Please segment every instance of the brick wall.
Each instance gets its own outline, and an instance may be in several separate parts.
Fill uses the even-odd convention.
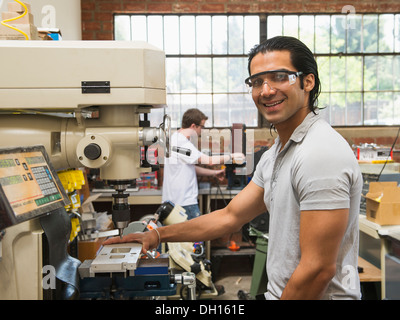
[[[193,1],[185,0],[181,1],[175,0],[149,0],[145,1],[137,0],[81,0],[82,14],[82,40],[113,40],[113,13],[120,13],[244,13],[341,13],[344,6],[351,4],[355,9],[356,13],[387,13],[400,12],[400,0],[335,0],[283,0],[279,1],[273,0],[201,0]],[[342,134],[350,144],[369,143],[385,144],[391,146],[396,136],[398,128],[392,127],[366,127],[364,128],[337,128],[338,132]],[[400,141],[396,142],[394,157],[400,163]],[[267,144],[271,142],[270,136],[263,136],[268,130],[261,130],[262,134],[261,140]]]
[[[349,4],[353,6],[358,13],[385,13],[400,12],[400,0],[354,0],[350,1],[346,0],[283,0],[279,1],[273,0],[201,0],[193,1],[185,0],[181,1],[175,0],[148,0],[144,1],[138,0],[81,0],[82,14],[82,40],[113,40],[113,13],[173,13],[177,14],[182,13],[322,13],[341,13],[344,6]]]

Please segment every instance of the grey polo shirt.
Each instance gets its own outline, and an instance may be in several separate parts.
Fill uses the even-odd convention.
[[[357,268],[358,260],[358,246],[359,238],[358,219],[362,185],[362,176],[354,154],[349,145],[331,126],[318,115],[309,113],[302,123],[293,133],[290,139],[280,153],[281,143],[278,136],[273,147],[264,153],[257,167],[252,181],[264,189],[264,201],[270,214],[269,240],[267,260],[268,290],[265,295],[267,299],[278,299],[299,262],[301,254],[299,244],[300,216],[301,210],[328,210],[348,208],[350,213],[348,224],[338,255],[336,273],[325,292],[324,299],[360,299],[360,288]]]

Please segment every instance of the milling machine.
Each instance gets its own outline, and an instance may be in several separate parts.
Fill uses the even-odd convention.
[[[0,41],[1,56],[0,61],[0,148],[26,147],[40,145],[44,147],[55,170],[80,167],[100,168],[100,177],[115,188],[112,216],[114,224],[121,234],[129,222],[129,205],[127,201],[126,187],[143,172],[151,170],[148,165],[142,166],[141,148],[158,143],[169,156],[170,117],[165,116],[162,124],[156,128],[141,126],[140,115],[149,113],[152,108],[164,107],[166,103],[165,62],[164,52],[144,42],[94,41]],[[4,251],[0,261],[0,282],[2,286],[0,298],[23,299],[33,299],[42,298],[41,285],[41,244],[30,250],[39,254],[26,262],[30,244],[41,243],[41,234],[46,232],[36,219],[8,226],[0,243]],[[27,291],[27,284],[20,280],[16,265],[25,266],[23,271],[34,289]],[[18,246],[23,242],[24,251],[4,250],[6,246]],[[36,264],[36,268],[29,269],[30,264]],[[17,279],[12,282],[4,278]]]

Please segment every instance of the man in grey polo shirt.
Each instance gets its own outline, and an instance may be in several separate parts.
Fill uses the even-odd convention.
[[[236,230],[268,209],[270,215],[269,240],[267,262],[268,290],[265,294],[266,299],[361,299],[357,268],[358,250],[358,215],[362,184],[362,177],[355,157],[347,142],[318,115],[316,109],[320,86],[316,62],[310,50],[296,38],[282,36],[270,39],[252,49],[249,55],[249,76],[245,81],[251,90],[253,100],[260,113],[279,133],[273,146],[262,156],[252,180],[225,208],[180,224],[159,228],[155,231],[125,236],[122,240],[116,237],[105,243],[136,241],[143,244],[143,252],[158,246],[159,242],[211,240]]]

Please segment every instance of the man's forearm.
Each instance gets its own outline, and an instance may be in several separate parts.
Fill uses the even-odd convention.
[[[212,240],[230,232],[236,228],[230,222],[229,218],[224,211],[225,209],[221,209],[185,222],[163,227],[158,228],[162,242],[191,242]]]

